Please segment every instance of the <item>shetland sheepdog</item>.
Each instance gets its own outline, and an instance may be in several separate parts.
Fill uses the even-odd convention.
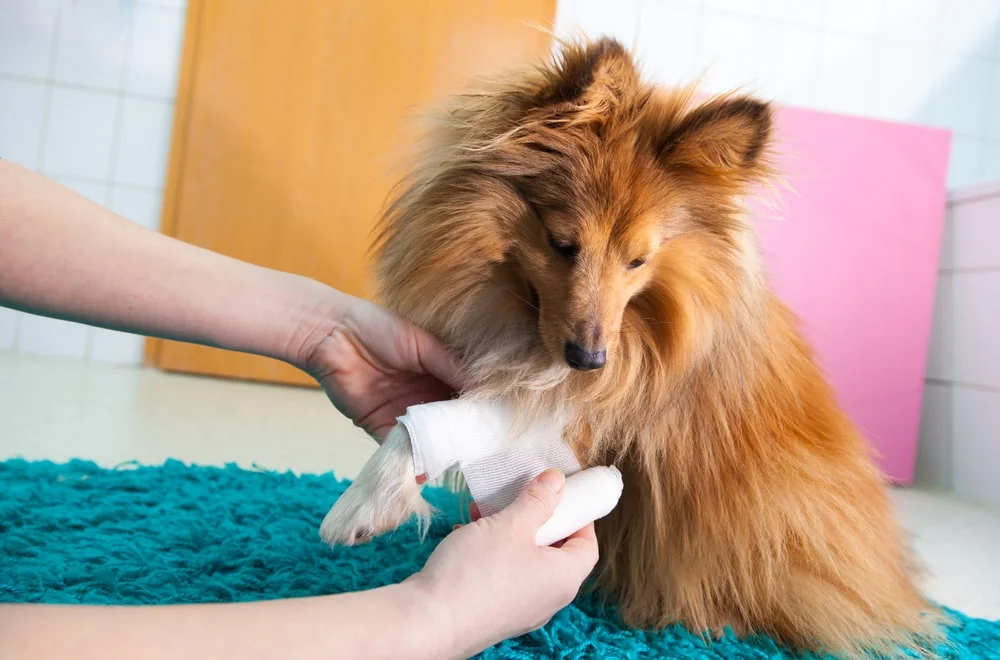
[[[456,98],[435,117],[419,162],[385,210],[376,244],[379,298],[389,308],[435,334],[459,355],[472,385],[464,395],[504,398],[526,419],[559,411],[571,420],[566,436],[585,465],[617,464],[625,476],[625,490],[616,510],[597,524],[601,558],[592,580],[630,626],[656,629],[677,622],[698,633],[766,634],[793,648],[852,655],[875,651],[893,655],[903,648],[930,654],[944,619],[914,584],[916,570],[868,444],[839,407],[789,309],[772,292],[742,199],[773,176],[772,108],[754,97],[732,94],[701,99],[693,88],[664,89],[642,82],[631,54],[613,39],[568,44],[550,62],[510,74]],[[326,518],[321,533],[332,544],[360,543],[429,510],[415,481],[408,438],[396,428]]]

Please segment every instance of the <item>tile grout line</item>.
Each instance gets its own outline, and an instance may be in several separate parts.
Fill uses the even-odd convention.
[[[924,383],[938,386],[956,388],[993,393],[1000,393],[1000,386],[985,385],[961,381],[932,378],[927,377]]]
[[[167,103],[175,103],[176,98],[172,96],[164,96],[142,92],[137,92],[122,88],[120,84],[116,89],[74,82],[57,80],[53,78],[45,78],[0,72],[0,79],[18,82],[45,85],[50,84],[57,87],[113,95],[124,95],[125,97],[151,101],[157,101]]]
[[[110,210],[114,195],[114,175],[118,160],[118,150],[121,145],[121,140],[124,109],[126,98],[124,92],[128,78],[133,51],[136,17],[135,8],[129,12],[129,17],[126,29],[125,42],[122,55],[123,60],[118,83],[118,88],[115,94],[117,100],[115,109],[109,159],[106,174],[106,180],[103,205],[105,209]],[[98,330],[92,327],[88,327],[84,355],[84,361],[88,363],[94,363],[94,345]]]
[[[50,60],[44,81],[45,95],[38,146],[38,156],[34,167],[35,171],[40,171],[45,160],[45,152],[48,142],[48,135],[54,89],[53,79],[58,51],[58,40],[61,21],[62,7],[61,3],[56,5],[56,10],[53,20],[53,30],[49,52]],[[15,318],[13,337],[13,352],[19,353],[24,320],[26,312],[21,312]]]
[[[991,273],[1000,272],[1000,265],[995,266],[962,267],[955,268],[941,269],[939,271],[939,275],[951,275],[970,274]]]

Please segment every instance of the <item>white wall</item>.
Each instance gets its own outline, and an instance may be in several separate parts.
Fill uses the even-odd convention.
[[[834,111],[949,127],[955,135],[949,184],[957,186],[1000,177],[1000,0],[585,0],[559,0],[557,33],[612,34],[636,49],[650,78],[672,85],[707,71],[704,87],[715,92],[742,85],[780,102]],[[149,227],[158,227],[186,0],[0,0],[0,156],[32,167],[134,221]],[[139,363],[142,343],[139,338],[0,309],[0,349],[124,363]]]
[[[135,222],[158,229],[183,29],[184,0],[0,0],[0,157],[31,167]],[[142,340],[138,337],[0,309],[0,349],[135,365],[141,361]]]
[[[849,114],[945,127],[955,132],[949,186],[954,187],[1000,178],[1000,0],[559,0],[556,32],[562,36],[611,34],[633,48],[644,63],[644,72],[652,79],[669,85],[690,80],[705,72],[704,85],[708,91],[722,91],[742,86],[781,103]]]
[[[924,402],[917,470],[917,481],[949,488],[965,496],[1000,504],[1000,339],[1000,182],[952,192],[941,260]]]

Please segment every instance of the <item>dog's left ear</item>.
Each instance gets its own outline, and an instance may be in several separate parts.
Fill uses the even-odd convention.
[[[772,109],[767,103],[748,97],[714,99],[698,107],[680,120],[676,127],[668,131],[659,149],[659,158],[667,167],[677,166],[723,174],[750,174],[762,164],[771,138],[773,119]]]
[[[569,104],[579,107],[592,106],[603,106],[618,99],[639,84],[639,77],[635,64],[629,51],[615,39],[605,37],[595,41],[571,42],[564,44],[555,61],[540,69],[542,76],[538,90],[530,104],[535,107],[546,107]]]

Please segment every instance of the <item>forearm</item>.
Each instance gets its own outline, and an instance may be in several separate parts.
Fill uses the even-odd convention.
[[[0,658],[35,660],[72,657],[81,660],[143,659],[260,658],[316,659],[343,658],[449,658],[449,649],[440,643],[441,631],[433,617],[434,607],[406,583],[369,591],[332,596],[248,603],[134,607],[17,605],[0,606]]]
[[[280,359],[293,359],[301,344],[310,339],[301,335],[319,327],[318,318],[333,318],[348,297],[314,281],[241,262],[144,229],[15,164],[0,160],[0,304],[28,311],[146,335],[182,340],[266,355]]]

